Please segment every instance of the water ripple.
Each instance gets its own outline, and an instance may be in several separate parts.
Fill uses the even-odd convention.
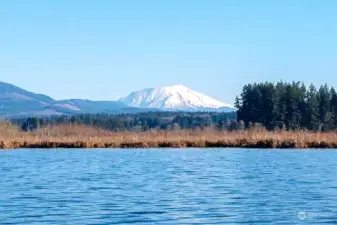
[[[337,224],[337,151],[331,150],[326,151],[270,150],[215,149],[206,151],[201,149],[179,150],[146,150],[97,150],[93,151],[71,150],[48,151],[44,150],[0,151],[0,211],[0,224],[93,224],[234,224]]]

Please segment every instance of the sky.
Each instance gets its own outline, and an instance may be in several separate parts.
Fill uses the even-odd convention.
[[[337,87],[337,0],[284,0],[280,1],[260,0],[110,0],[11,0],[0,2],[0,81],[11,83],[30,91],[46,94],[56,99],[81,98],[96,100],[114,100],[127,95],[132,91],[153,87],[181,84],[227,103],[233,103],[235,97],[246,83],[268,81],[302,81],[307,84],[312,83],[319,85],[326,83]]]

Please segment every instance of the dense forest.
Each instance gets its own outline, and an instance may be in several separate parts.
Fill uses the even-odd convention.
[[[337,127],[337,95],[334,88],[330,88],[327,84],[322,86],[317,89],[313,84],[308,87],[302,83],[298,82],[289,83],[279,82],[275,84],[267,82],[265,83],[259,83],[249,84],[244,86],[240,95],[236,98],[237,118],[245,127],[256,126],[263,126],[269,130],[278,129],[296,130],[301,129],[305,129],[315,131],[324,131],[335,130]]]
[[[113,131],[146,131],[152,129],[170,130],[185,129],[197,129],[214,128],[220,130],[232,130],[237,129],[236,115],[235,112],[230,113],[208,112],[196,112],[192,113],[182,112],[148,112],[146,113],[113,115],[109,114],[97,114],[93,115],[89,114],[68,116],[42,117],[36,117],[14,120],[11,121],[25,131],[32,131],[38,128],[50,125],[71,124],[76,124],[92,126]]]

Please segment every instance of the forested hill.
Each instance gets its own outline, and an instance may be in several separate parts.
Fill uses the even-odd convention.
[[[325,85],[321,86],[317,89],[314,85],[307,86],[302,83],[298,82],[289,83],[279,82],[275,84],[267,82],[265,83],[259,83],[249,84],[244,86],[240,95],[236,98],[237,118],[239,122],[247,127],[257,124],[271,130],[277,128],[281,128],[290,130],[305,129],[316,131],[323,131],[336,130],[337,126],[337,95],[335,89]]]
[[[40,127],[44,127],[49,125],[72,124],[76,124],[92,126],[113,131],[123,131],[127,130],[134,131],[145,131],[151,129],[171,130],[174,129],[196,129],[213,128],[221,130],[225,129],[230,130],[236,129],[237,124],[236,121],[236,116],[235,112],[228,113],[210,112],[145,112],[147,113],[113,115],[109,114],[88,114],[68,116],[40,117],[33,117],[22,119],[12,120],[13,123],[18,125],[22,130],[29,131],[34,130]]]

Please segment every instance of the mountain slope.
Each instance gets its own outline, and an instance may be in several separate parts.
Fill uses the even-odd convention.
[[[95,101],[76,99],[65,100],[57,101],[48,96],[27,91],[8,83],[0,82],[0,118],[38,116],[68,115],[82,113],[123,113],[127,112],[130,113],[142,111],[142,109],[132,108],[120,102],[114,101]]]
[[[36,94],[32,92],[27,91],[21,88],[15,86],[11,84],[0,82],[0,100],[18,100],[31,101],[35,101],[43,103],[53,103],[55,100],[48,96],[40,94]]]
[[[193,110],[197,111],[200,110],[215,111],[219,110],[224,111],[232,111],[234,110],[233,106],[221,102],[210,97],[200,93],[192,90],[182,85],[173,85],[175,86],[166,87],[152,88],[146,89],[132,93],[128,96],[119,100],[121,102],[128,105],[133,107],[148,108],[154,108],[166,110]]]
[[[8,83],[0,82],[0,118],[6,117],[17,116],[36,115],[57,114],[59,113],[46,107],[51,104],[55,103],[55,100],[46,95],[36,94],[25,90]]]
[[[116,101],[96,101],[77,99],[68,99],[70,100],[65,100],[57,101],[57,103],[53,106],[71,110],[73,110],[78,112],[93,113],[114,113],[118,111],[121,111],[126,108],[130,108],[130,107],[120,102]]]

